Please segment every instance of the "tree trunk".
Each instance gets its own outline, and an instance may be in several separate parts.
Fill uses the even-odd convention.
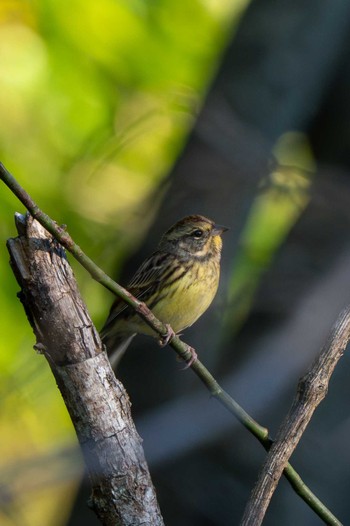
[[[39,223],[28,216],[17,215],[16,222],[20,236],[7,242],[11,258],[11,265],[22,290],[19,295],[37,339],[35,347],[48,361],[72,420],[82,449],[92,485],[92,495],[89,503],[104,526],[164,525],[162,519],[149,473],[140,439],[131,417],[129,398],[123,386],[115,377],[101,343],[100,339],[81,298],[71,269],[66,259],[64,250]]]

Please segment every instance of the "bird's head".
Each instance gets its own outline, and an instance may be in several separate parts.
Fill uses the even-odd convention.
[[[223,226],[215,224],[212,220],[200,215],[191,215],[182,219],[172,226],[163,236],[159,245],[159,249],[186,256],[190,255],[198,259],[205,259],[214,255],[220,256],[222,245],[221,234],[228,229]]]

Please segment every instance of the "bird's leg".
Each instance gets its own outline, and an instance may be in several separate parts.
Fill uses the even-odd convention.
[[[169,324],[165,324],[167,331],[165,335],[162,335],[160,340],[159,341],[160,346],[163,347],[167,345],[176,334]]]
[[[167,331],[165,335],[163,335],[159,341],[160,346],[164,347],[165,346],[169,343],[176,334],[169,324],[165,324]],[[186,365],[184,368],[184,370],[189,368],[198,358],[198,356],[194,348],[190,346],[187,346],[187,350],[191,355],[191,356]],[[182,334],[178,334],[179,337]]]
[[[185,370],[189,368],[198,358],[198,356],[194,348],[190,346],[188,346],[187,349],[190,353],[191,355],[191,357],[184,368],[183,369]]]

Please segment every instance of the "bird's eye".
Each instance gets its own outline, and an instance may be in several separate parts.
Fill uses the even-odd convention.
[[[203,231],[200,229],[196,229],[196,230],[192,232],[192,236],[196,238],[197,239],[201,238],[203,234]]]

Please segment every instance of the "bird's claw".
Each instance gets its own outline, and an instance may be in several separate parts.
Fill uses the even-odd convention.
[[[162,335],[161,339],[159,341],[160,346],[163,347],[167,345],[172,339],[176,334],[169,324],[165,324],[167,331],[165,335]],[[183,370],[185,370],[192,366],[192,365],[198,358],[198,356],[194,348],[188,345],[187,350],[191,355],[191,356]]]
[[[167,331],[165,335],[162,335],[162,336],[159,342],[160,346],[163,347],[167,345],[172,339],[175,335],[175,333],[173,329],[171,328],[170,324],[165,324]]]
[[[191,357],[184,368],[182,369],[185,370],[192,366],[192,365],[198,358],[198,356],[194,348],[189,346],[188,346],[187,350],[190,352],[191,356]]]

